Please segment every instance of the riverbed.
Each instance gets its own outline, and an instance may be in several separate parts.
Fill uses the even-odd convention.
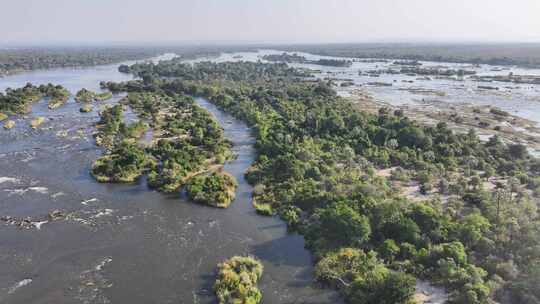
[[[0,222],[0,303],[215,303],[212,287],[217,263],[234,255],[251,254],[263,261],[265,269],[260,285],[265,303],[340,303],[337,293],[314,286],[312,261],[301,236],[288,233],[285,224],[279,218],[258,216],[251,204],[251,186],[244,180],[244,173],[254,159],[253,137],[245,124],[220,111],[204,99],[197,99],[198,103],[213,114],[225,130],[225,136],[232,141],[237,158],[225,164],[225,170],[237,178],[239,185],[235,202],[226,210],[209,208],[189,202],[179,193],[168,195],[149,190],[144,179],[135,184],[123,185],[96,183],[89,174],[90,165],[102,154],[92,138],[93,124],[98,120],[97,109],[90,113],[80,113],[78,104],[71,98],[66,105],[55,111],[49,110],[44,100],[35,104],[31,114],[16,117],[17,125],[11,130],[0,129],[0,215],[28,219],[32,224],[22,228]],[[0,89],[22,86],[27,82],[41,84],[50,82],[63,85],[74,94],[83,87],[92,90],[99,90],[99,81],[128,81],[131,76],[117,72],[117,64],[88,68],[35,71],[0,78]],[[35,131],[29,127],[30,119],[44,116],[45,122]],[[55,221],[47,214],[59,209],[66,217]],[[114,104],[120,99],[119,95],[102,104]]]

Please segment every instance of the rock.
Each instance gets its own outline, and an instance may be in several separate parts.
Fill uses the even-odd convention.
[[[45,120],[45,118],[41,117],[37,117],[36,119],[32,120],[30,124],[33,129],[37,129]]]
[[[90,104],[86,104],[82,106],[79,111],[82,113],[87,113],[92,111],[93,110],[93,106]]]
[[[4,127],[6,129],[12,129],[15,125],[16,124],[15,121],[11,120],[9,120],[5,122]]]
[[[53,221],[55,220],[59,220],[65,218],[65,213],[59,210],[54,210],[49,213],[49,219]]]

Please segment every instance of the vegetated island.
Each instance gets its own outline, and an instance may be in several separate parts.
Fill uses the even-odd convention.
[[[219,304],[231,304],[235,303],[252,304],[259,304],[262,300],[262,293],[257,287],[258,282],[262,276],[264,268],[261,262],[254,258],[249,256],[235,256],[217,265],[218,267],[218,272],[214,288]]]
[[[352,61],[348,60],[324,59],[313,60],[309,60],[302,56],[295,54],[283,53],[279,55],[276,54],[266,55],[262,57],[265,60],[272,62],[298,63],[307,64],[311,64],[324,66],[341,67],[349,67],[352,65]]]
[[[187,195],[192,201],[220,208],[227,208],[232,202],[234,200],[237,183],[234,177],[224,172],[212,172],[207,174],[201,174],[191,178],[186,188]]]
[[[44,98],[48,98],[48,107],[51,109],[55,109],[66,103],[70,96],[70,92],[62,86],[50,84],[45,85],[35,86],[28,82],[24,87],[14,89],[10,88],[6,89],[5,93],[0,92],[0,116],[3,117],[8,115],[25,114],[30,112],[32,104]]]
[[[286,64],[250,63],[209,63],[185,64],[177,59],[156,64],[142,63],[129,68],[144,79],[120,83],[103,83],[109,90],[144,91],[166,91],[170,94],[183,94],[206,97],[220,108],[234,115],[252,127],[256,138],[257,160],[246,176],[255,187],[255,200],[266,207],[269,214],[279,214],[291,228],[300,232],[316,259],[317,279],[340,290],[349,303],[410,303],[414,291],[415,277],[447,288],[450,303],[487,303],[509,297],[520,303],[540,300],[537,284],[540,280],[540,223],[536,199],[540,194],[540,160],[529,155],[526,147],[518,143],[504,143],[496,135],[485,143],[473,132],[455,133],[444,122],[433,126],[421,125],[403,115],[402,111],[380,110],[376,115],[359,110],[358,106],[339,96],[326,82],[305,80],[306,72],[290,68]],[[424,199],[410,200],[403,193],[405,188],[390,180],[418,181]],[[385,170],[392,170],[392,178],[382,174]]]
[[[103,101],[111,99],[114,95],[110,92],[104,92],[98,93],[90,91],[84,88],[80,90],[76,93],[75,99],[76,101],[86,103],[90,103],[94,101]]]
[[[222,129],[209,112],[198,106],[191,97],[181,94],[174,94],[162,90],[153,92],[142,90],[138,92],[131,92],[117,105],[108,108],[100,113],[101,118],[97,125],[96,143],[106,148],[105,154],[94,163],[91,173],[99,182],[111,182],[126,183],[133,182],[144,174],[148,174],[148,186],[163,192],[175,192],[192,180],[187,192],[193,200],[218,207],[226,207],[233,200],[236,182],[232,176],[214,172],[232,155],[230,142],[224,138]],[[123,106],[130,106],[140,119],[129,124],[124,122]],[[139,140],[149,128],[152,128],[153,138],[151,143],[143,144]],[[202,188],[206,193],[199,193]]]

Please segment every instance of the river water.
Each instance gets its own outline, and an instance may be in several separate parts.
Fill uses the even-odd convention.
[[[48,110],[44,101],[35,104],[31,115],[15,117],[18,125],[9,131],[0,128],[0,216],[31,217],[35,227],[30,230],[0,223],[0,303],[215,303],[212,289],[216,264],[233,255],[250,254],[260,258],[266,268],[260,285],[265,303],[340,303],[335,292],[313,287],[312,261],[301,236],[288,233],[284,223],[276,218],[258,216],[251,205],[251,186],[244,180],[244,173],[254,159],[253,138],[245,124],[220,111],[204,99],[197,99],[198,103],[210,111],[224,127],[226,137],[233,141],[237,159],[226,164],[225,170],[235,176],[239,182],[236,199],[229,209],[223,210],[196,205],[185,200],[180,194],[166,195],[148,189],[144,180],[132,185],[98,184],[89,175],[90,164],[102,154],[92,139],[93,125],[98,119],[97,111],[85,114],[79,113],[79,106],[72,98],[66,105],[55,111]],[[27,82],[38,84],[50,82],[63,85],[73,93],[82,88],[98,90],[100,81],[127,81],[132,77],[116,71],[117,65],[87,68],[43,70],[0,78],[0,89],[22,86]],[[69,215],[66,220],[50,221],[46,214],[57,209]],[[31,130],[28,125],[30,120],[39,115],[47,120],[38,130]],[[121,96],[116,96],[103,104],[115,104]]]
[[[314,75],[320,79],[329,78],[335,80],[338,84],[344,81],[350,81],[355,85],[345,88],[337,88],[338,92],[346,97],[351,91],[359,88],[366,91],[378,101],[384,102],[393,105],[416,105],[428,102],[439,102],[459,104],[490,105],[498,107],[512,114],[540,123],[540,84],[517,84],[497,82],[480,82],[468,77],[452,79],[440,78],[429,76],[430,80],[420,80],[421,76],[412,76],[404,74],[381,74],[376,77],[367,76],[367,71],[392,69],[399,70],[400,66],[393,65],[394,60],[387,60],[387,62],[373,62],[359,61],[352,58],[346,58],[314,55],[309,53],[297,52],[285,52],[289,54],[297,54],[309,60],[329,59],[346,60],[354,61],[351,67],[336,67],[297,63],[289,64],[294,67],[320,71]],[[540,69],[528,69],[512,66],[475,65],[439,62],[420,61],[422,68],[435,67],[443,69],[463,69],[476,72],[477,76],[498,76],[512,74],[516,75],[540,75]],[[210,60],[218,62],[235,61],[266,61],[262,58],[266,55],[284,53],[283,51],[269,50],[260,50],[256,52],[225,53],[216,58],[205,58],[192,61]],[[496,86],[499,90],[487,90],[479,89],[478,86]],[[435,92],[444,92],[444,96],[439,96],[432,94],[426,94],[424,90],[431,90]],[[376,86],[368,83],[379,82],[390,84],[392,86]]]
[[[97,111],[85,114],[79,113],[79,105],[71,99],[66,105],[55,111],[48,110],[44,101],[35,104],[32,113],[14,118],[18,124],[9,132],[0,127],[0,216],[31,217],[37,227],[26,230],[0,224],[0,303],[214,303],[212,286],[216,264],[232,255],[251,254],[261,259],[266,269],[260,285],[265,303],[319,303],[340,302],[335,292],[314,288],[312,281],[312,260],[301,236],[287,233],[285,225],[280,219],[257,216],[251,204],[251,188],[242,176],[254,159],[253,139],[247,126],[217,109],[205,99],[197,99],[198,103],[212,113],[224,128],[226,136],[233,141],[238,158],[225,165],[225,169],[238,179],[239,184],[236,201],[226,210],[218,210],[189,203],[180,194],[166,195],[149,190],[144,180],[132,185],[97,184],[88,173],[93,161],[102,154],[92,139],[93,125],[98,119]],[[337,90],[345,96],[355,89],[365,90],[377,100],[396,105],[436,102],[496,106],[517,116],[540,122],[540,85],[520,85],[478,82],[468,78],[419,80],[416,76],[383,74],[376,78],[365,75],[367,71],[395,68],[391,62],[356,62],[350,67],[328,67],[309,64],[291,64],[296,67],[317,70],[316,78],[331,78],[338,82],[351,81],[353,86]],[[130,75],[118,73],[117,64],[79,69],[56,69],[28,72],[0,78],[0,91],[30,82],[37,84],[53,83],[63,85],[73,93],[82,88],[99,91],[99,81],[123,81],[133,79]],[[422,62],[423,67],[442,66],[446,69],[464,69],[476,71],[478,75],[540,75],[540,70],[480,65]],[[217,61],[260,61],[265,54],[278,54],[282,51],[262,50],[257,52],[223,54],[218,57],[198,59]],[[56,208],[70,214],[67,220],[48,222],[47,214]],[[39,116],[45,117],[46,121],[39,130],[31,130],[28,125],[31,119]],[[310,60],[335,58],[304,53],[298,53]],[[418,89],[444,92],[443,96],[419,93]],[[478,85],[497,86],[500,90],[480,90]],[[370,82],[391,82],[392,86],[374,86]],[[122,96],[116,96],[103,104],[115,104]],[[441,303],[445,297],[433,298],[434,303]],[[429,291],[437,295],[444,291]],[[153,59],[167,59],[173,55]]]

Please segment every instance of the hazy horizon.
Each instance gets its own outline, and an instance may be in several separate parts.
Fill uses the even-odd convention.
[[[157,44],[226,44],[355,43],[388,43],[392,42],[411,43],[450,43],[454,42],[471,43],[540,43],[540,0],[517,0],[512,2],[497,0],[454,1],[430,0],[411,0],[407,1],[389,0],[369,1],[339,0],[331,2],[320,0],[264,0],[260,1],[238,0],[223,1],[213,0],[188,1],[184,0],[154,0],[151,6],[144,0],[96,0],[92,1],[74,0],[6,0],[3,6],[5,14],[0,21],[0,44],[105,44],[109,43],[124,44],[150,43]]]

